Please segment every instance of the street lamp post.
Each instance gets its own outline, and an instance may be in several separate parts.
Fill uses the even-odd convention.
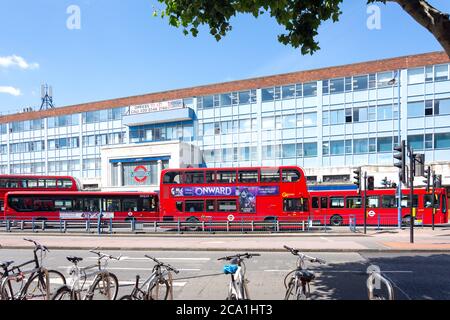
[[[388,82],[389,84],[395,86],[393,85],[397,84],[398,90],[398,98],[397,96],[398,104],[398,143],[400,146],[401,140],[401,102],[400,98],[401,94],[401,70],[398,70],[397,73],[398,77],[397,78],[395,77]],[[399,172],[399,178],[397,186],[397,195],[398,199],[397,203],[398,217],[398,228],[401,228],[402,218],[402,209],[401,205],[402,197],[402,181],[401,172]]]

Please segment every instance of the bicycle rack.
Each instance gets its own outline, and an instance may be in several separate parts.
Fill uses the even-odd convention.
[[[379,296],[374,295],[375,285],[375,283],[382,283],[386,286],[388,293],[388,299],[386,300],[394,300],[395,296],[394,295],[394,290],[392,285],[391,282],[384,277],[378,272],[372,272],[369,276],[367,280],[367,284],[369,300],[381,300]]]

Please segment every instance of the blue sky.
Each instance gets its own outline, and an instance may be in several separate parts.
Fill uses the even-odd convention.
[[[56,106],[62,106],[206,84],[357,62],[434,51],[443,50],[437,41],[402,10],[397,4],[379,5],[381,9],[381,30],[368,30],[366,23],[368,18],[367,7],[364,0],[345,1],[340,21],[336,23],[327,22],[321,25],[319,38],[321,50],[312,56],[302,56],[299,50],[280,44],[275,37],[283,31],[269,16],[263,16],[258,19],[244,15],[233,18],[233,31],[219,43],[203,28],[198,37],[184,36],[180,30],[169,26],[167,20],[152,17],[153,6],[162,7],[156,0],[0,0],[0,112],[14,111],[29,106],[40,106],[40,84],[46,82],[53,86]],[[81,11],[81,30],[70,30],[65,26],[69,15],[66,11],[70,5],[78,5]],[[450,12],[450,2],[446,0],[429,1],[443,11]]]

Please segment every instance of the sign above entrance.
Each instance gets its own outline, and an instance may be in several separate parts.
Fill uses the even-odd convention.
[[[180,99],[178,100],[166,101],[162,102],[152,103],[137,105],[133,105],[129,107],[129,115],[148,113],[167,110],[177,109],[185,107],[184,106],[183,101],[184,100]]]

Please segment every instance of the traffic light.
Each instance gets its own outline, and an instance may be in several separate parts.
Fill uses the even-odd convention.
[[[367,189],[370,190],[374,190],[374,176],[371,176],[367,177]]]
[[[359,191],[361,188],[361,168],[359,168],[355,170],[352,172],[356,175],[353,177],[354,181],[353,183],[356,185],[357,185]]]
[[[429,192],[430,188],[431,171],[431,167],[429,165],[425,171],[424,169],[424,174],[425,180],[422,181],[425,183],[426,183],[426,191]]]
[[[394,166],[399,168],[400,170],[400,179],[402,183],[406,184],[406,145],[405,140],[402,140],[400,146],[393,147],[395,151],[400,152],[395,154],[394,153],[394,158],[398,160],[400,161],[395,163],[394,162]]]

